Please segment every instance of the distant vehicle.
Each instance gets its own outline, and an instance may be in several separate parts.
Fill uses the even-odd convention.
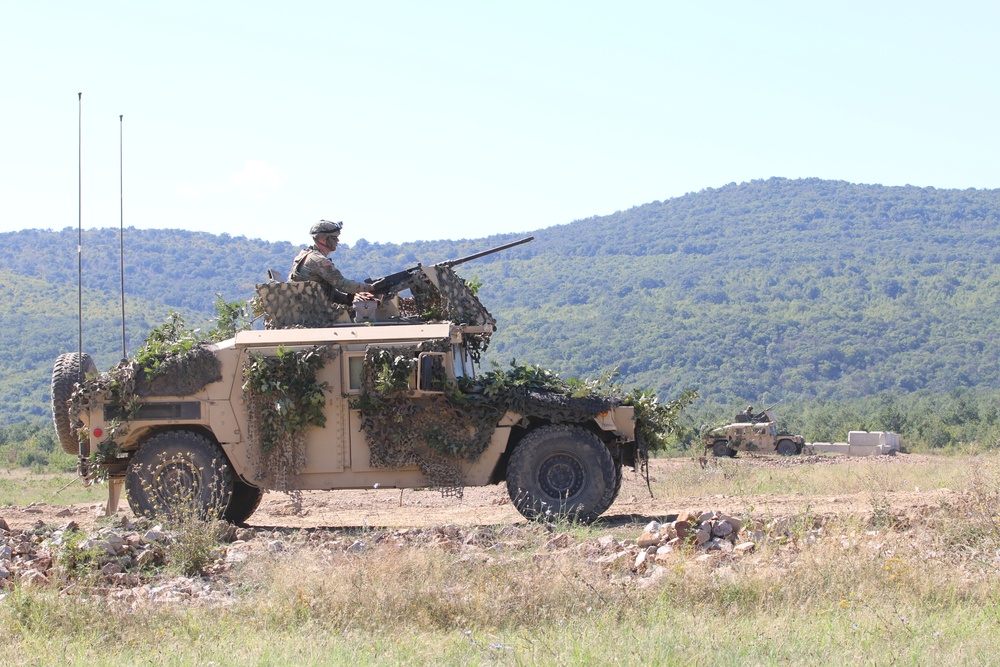
[[[778,419],[773,409],[768,408],[758,413],[746,412],[737,414],[732,423],[709,430],[704,434],[704,443],[706,451],[711,450],[715,457],[733,457],[739,452],[776,453],[785,456],[800,454],[805,444],[803,436],[778,434],[777,424]]]

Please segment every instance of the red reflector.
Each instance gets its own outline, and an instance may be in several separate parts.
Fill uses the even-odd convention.
[[[98,438],[102,437],[104,431],[100,428],[95,428],[92,433],[94,437]]]

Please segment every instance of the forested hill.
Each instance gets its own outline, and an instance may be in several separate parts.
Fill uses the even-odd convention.
[[[484,281],[481,297],[500,322],[489,358],[537,362],[568,376],[593,376],[617,366],[626,385],[650,386],[669,396],[692,386],[709,399],[732,402],[859,397],[886,390],[945,392],[961,386],[985,390],[1000,386],[1000,343],[996,334],[1000,272],[1000,191],[868,186],[835,181],[770,179],[708,190],[535,232],[535,242],[461,266],[460,274]],[[48,378],[55,355],[76,349],[76,229],[58,232],[28,231],[0,234],[0,326],[0,421],[48,413]],[[286,274],[298,245],[182,231],[125,229],[128,350],[134,352],[144,333],[174,308],[190,322],[207,323],[217,292],[226,299],[249,298],[270,267]],[[85,347],[105,369],[121,356],[117,229],[84,231]],[[361,278],[464,255],[519,237],[508,235],[488,238],[396,244],[359,243],[338,249],[333,259],[349,277]]]

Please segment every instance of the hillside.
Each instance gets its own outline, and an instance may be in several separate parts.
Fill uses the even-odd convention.
[[[462,266],[459,273],[484,281],[481,297],[500,322],[488,359],[530,361],[552,367],[564,375],[593,376],[617,366],[626,384],[652,387],[668,395],[693,386],[712,402],[849,399],[885,392],[988,390],[1000,385],[1000,344],[995,333],[1000,275],[1000,191],[868,186],[835,181],[770,179],[708,190],[538,231],[533,243]],[[31,230],[0,235],[0,264],[5,272],[0,304],[4,335],[0,347],[0,395],[4,400],[3,421],[47,412],[47,380],[56,353],[76,349],[76,229],[57,232]],[[227,299],[248,298],[269,267],[285,273],[298,245],[173,230],[126,230],[126,287],[129,298],[129,351],[133,353],[143,333],[170,309],[179,310],[189,322],[208,323],[217,292]],[[84,346],[105,369],[120,357],[118,230],[90,230],[84,232],[86,332]],[[513,236],[397,244],[359,243],[339,249],[333,258],[346,274],[357,279],[462,255],[517,238]]]

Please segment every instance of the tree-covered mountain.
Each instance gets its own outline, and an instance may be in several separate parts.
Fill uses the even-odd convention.
[[[481,298],[500,323],[487,359],[528,361],[551,367],[566,376],[594,376],[617,366],[626,385],[651,387],[668,396],[693,387],[711,402],[854,399],[882,392],[946,392],[958,388],[987,391],[1000,385],[1000,346],[994,325],[1000,310],[1000,191],[870,186],[815,179],[774,179],[707,190],[538,231],[535,242],[461,266],[460,275],[482,279]],[[5,286],[0,295],[0,392],[3,421],[47,413],[47,382],[56,353],[77,350],[76,229],[55,232],[31,230],[0,234],[0,266]],[[125,272],[129,353],[134,352],[143,334],[173,308],[191,322],[207,324],[218,292],[226,300],[249,298],[270,267],[286,274],[298,245],[182,231],[126,229]],[[118,229],[84,231],[84,347],[106,369],[121,356]],[[466,255],[517,238],[516,234],[481,239],[390,244],[362,242],[338,249],[333,260],[350,277],[376,276],[413,265]]]

